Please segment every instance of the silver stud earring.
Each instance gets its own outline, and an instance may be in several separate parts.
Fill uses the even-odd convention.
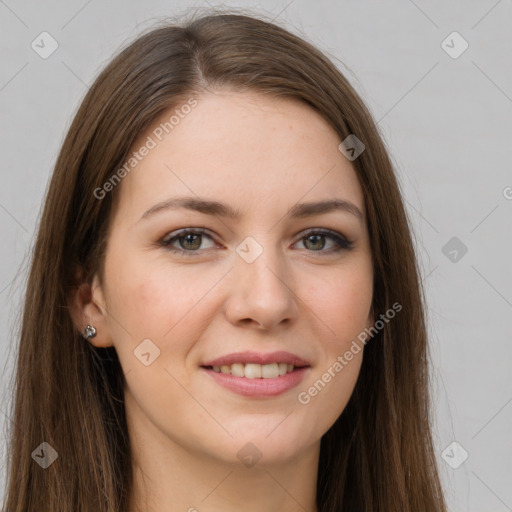
[[[87,340],[88,340],[96,336],[96,330],[93,326],[89,325],[88,324],[84,330],[84,334],[83,337]]]

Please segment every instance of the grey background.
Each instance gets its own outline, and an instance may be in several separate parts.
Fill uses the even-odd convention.
[[[510,148],[512,89],[512,61],[511,0],[451,1],[299,1],[231,2],[223,5],[265,13],[292,30],[304,36],[333,58],[366,102],[379,125],[394,160],[413,226],[427,294],[431,347],[436,451],[451,511],[492,512],[512,511],[512,382],[510,378],[512,358],[511,326],[512,307],[511,236],[512,181]],[[89,84],[116,51],[159,18],[179,14],[190,6],[222,5],[208,2],[86,0],[40,2],[0,0],[0,41],[3,59],[0,71],[1,145],[0,220],[1,238],[0,298],[2,374],[1,428],[10,422],[7,411],[23,287],[29,261],[28,256],[46,187],[62,140],[73,115]],[[60,46],[48,59],[42,59],[30,46],[42,31],[48,31]],[[455,30],[470,44],[466,51],[456,59],[448,56],[441,43]],[[468,458],[455,469],[447,463],[459,459],[460,450],[443,452],[454,440],[468,452]],[[452,237],[458,237],[457,262],[449,260],[451,245],[442,250]],[[2,437],[0,475],[4,476],[5,441]],[[458,41],[444,43],[459,49]],[[468,249],[461,258],[462,244]]]

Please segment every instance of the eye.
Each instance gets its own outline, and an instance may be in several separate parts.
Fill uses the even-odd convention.
[[[310,229],[297,243],[301,242],[305,245],[307,249],[310,249],[314,252],[319,252],[324,254],[337,253],[343,250],[349,250],[353,247],[353,242],[346,239],[344,236],[337,232],[325,229]],[[321,250],[325,248],[325,240],[326,238],[334,241],[334,246],[327,250]]]
[[[324,254],[338,253],[343,250],[351,250],[353,243],[337,232],[325,229],[310,229],[297,243],[303,242],[307,250]],[[190,227],[168,235],[158,242],[159,246],[163,247],[172,252],[188,256],[195,256],[199,253],[203,241],[203,237],[206,237],[213,241],[213,238],[207,234],[207,230],[200,228],[190,229]],[[334,242],[334,246],[324,251],[326,245],[325,239],[330,239]],[[175,247],[177,242],[180,247]]]
[[[196,228],[194,229],[184,229],[180,231],[172,237],[167,236],[159,242],[159,244],[172,252],[179,253],[189,256],[193,256],[195,252],[197,252],[201,245],[203,237],[207,237],[213,240],[211,236],[207,234],[205,229],[201,228]],[[181,247],[175,247],[173,244],[177,241]]]

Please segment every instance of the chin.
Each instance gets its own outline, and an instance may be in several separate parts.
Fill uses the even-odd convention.
[[[266,421],[263,426],[256,425],[253,419],[252,426],[233,434],[233,438],[225,436],[221,442],[215,444],[215,456],[230,464],[244,464],[250,468],[256,464],[260,467],[271,466],[290,462],[314,444],[316,440],[307,439],[304,434],[303,426],[290,427],[290,425],[285,426],[286,421],[279,425],[279,421],[272,423],[271,429]]]

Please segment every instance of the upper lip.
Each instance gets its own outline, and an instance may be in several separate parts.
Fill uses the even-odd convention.
[[[309,366],[309,363],[296,355],[292,353],[284,351],[278,351],[267,353],[263,353],[252,351],[247,351],[243,352],[240,352],[228,354],[206,362],[200,366],[216,366],[231,365],[237,363],[250,363],[264,365],[274,363],[283,363],[292,364],[296,367],[300,367]]]

